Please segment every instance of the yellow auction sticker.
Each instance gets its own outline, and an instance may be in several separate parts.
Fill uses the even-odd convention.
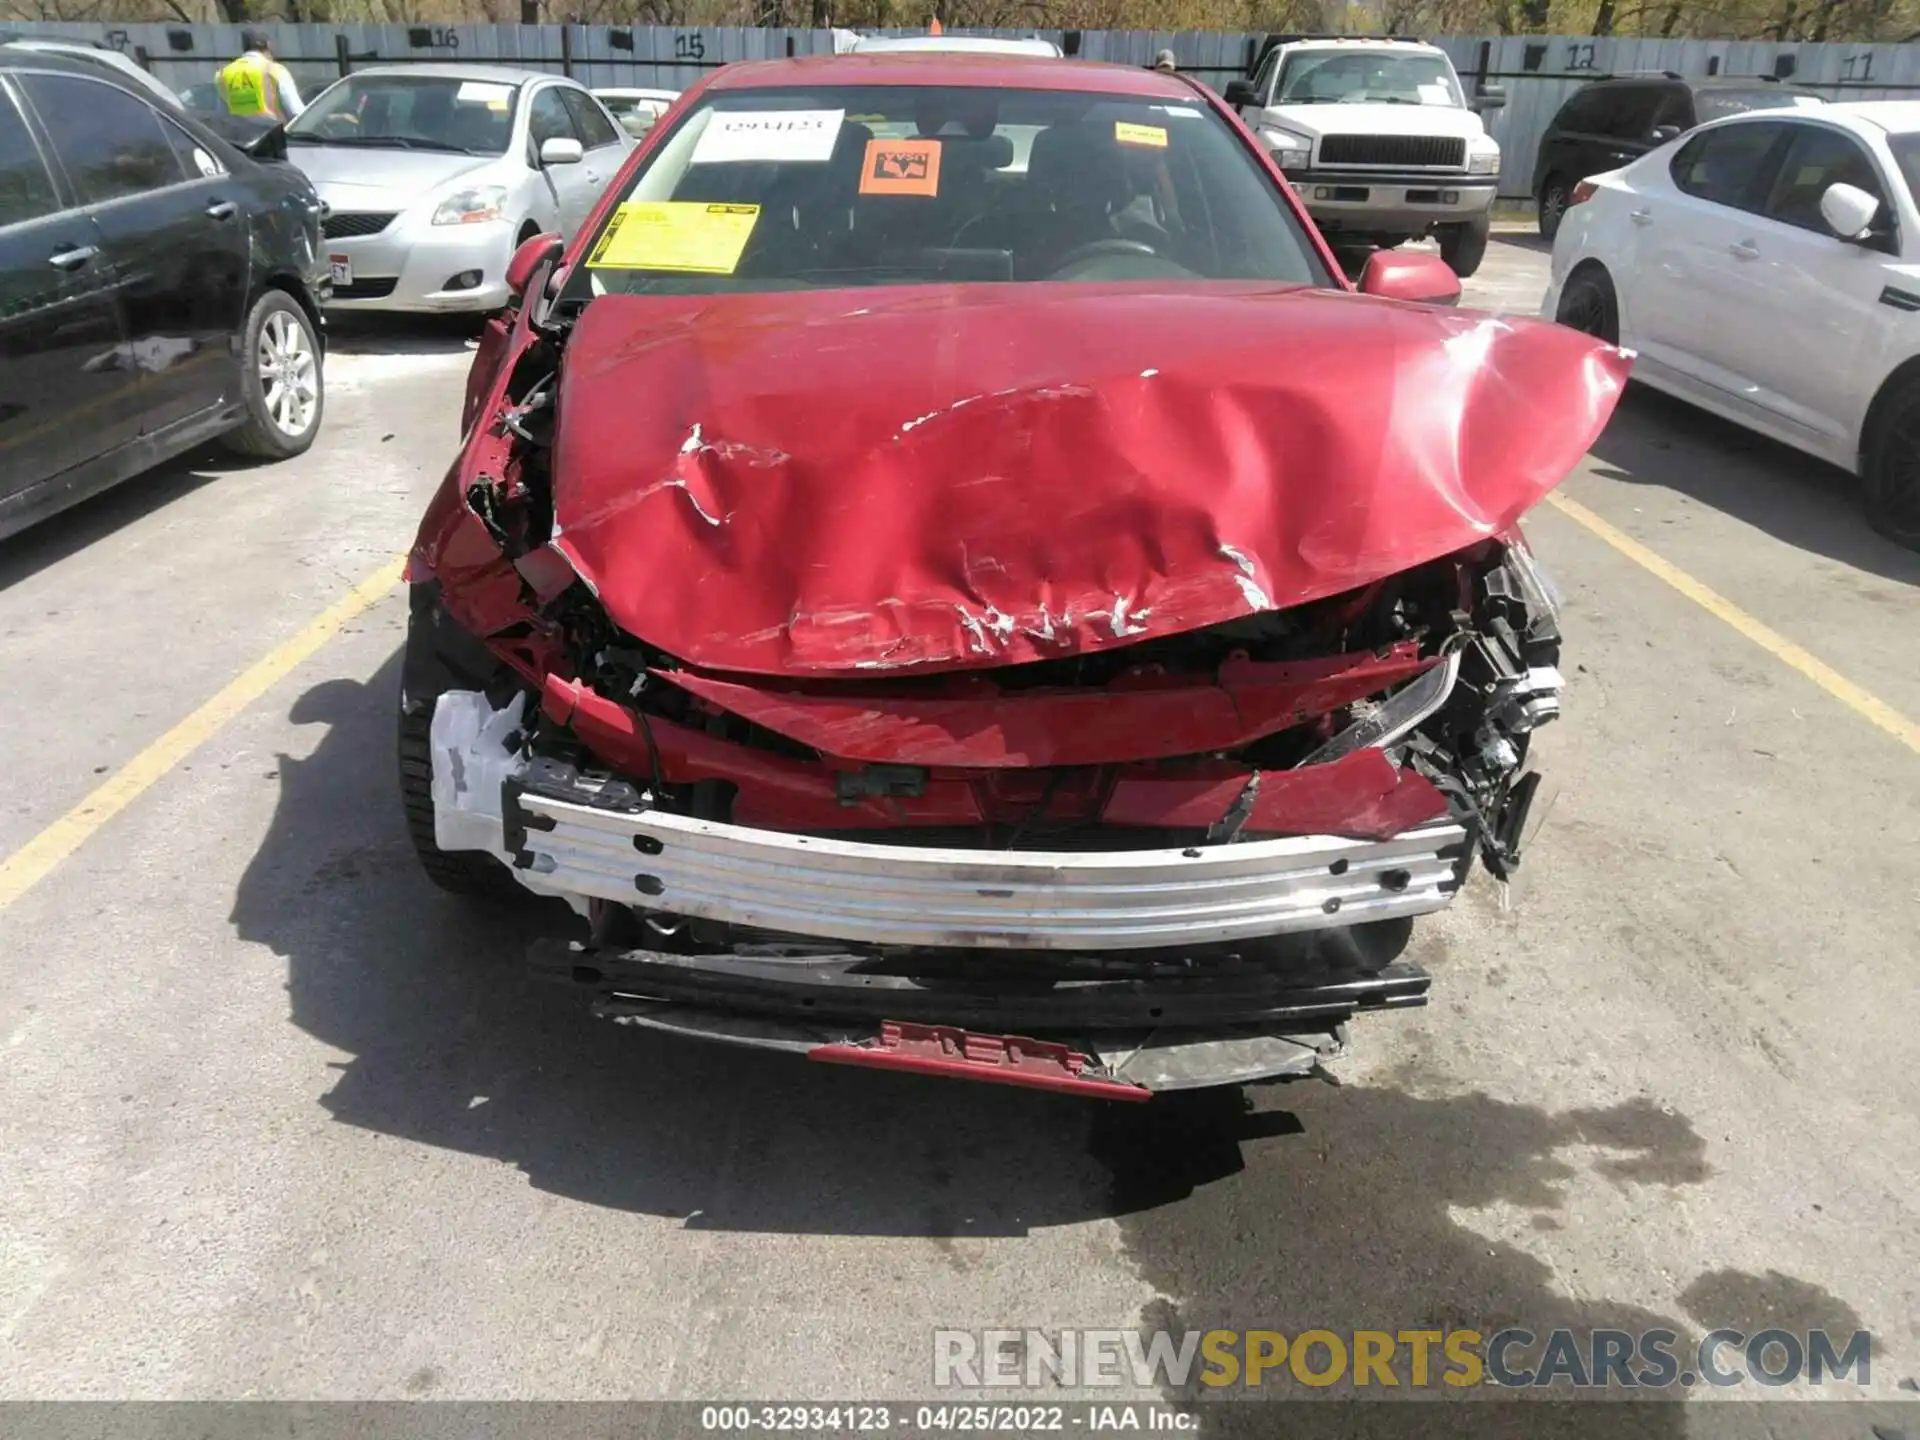
[[[1168,144],[1168,132],[1164,127],[1145,125],[1121,121],[1115,121],[1115,138],[1119,143],[1132,145],[1165,148]]]
[[[626,202],[620,205],[587,260],[588,268],[639,269],[725,275],[733,274],[761,213],[759,205],[688,202]]]

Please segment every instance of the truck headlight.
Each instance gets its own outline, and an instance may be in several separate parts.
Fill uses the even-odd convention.
[[[463,188],[445,197],[434,211],[431,223],[436,226],[486,222],[501,219],[507,193],[505,186],[481,185]]]
[[[1474,153],[1468,157],[1468,173],[1478,175],[1498,174],[1500,167],[1500,155],[1497,149],[1489,152]]]
[[[1283,169],[1299,169],[1307,166],[1311,152],[1311,142],[1304,137],[1287,132],[1268,129],[1258,131],[1260,141]]]

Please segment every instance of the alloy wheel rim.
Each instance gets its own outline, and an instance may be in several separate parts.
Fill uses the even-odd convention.
[[[1542,218],[1547,228],[1557,228],[1565,209],[1565,193],[1560,187],[1554,186],[1549,189],[1542,201]]]
[[[301,438],[312,426],[318,410],[318,361],[304,327],[289,313],[277,310],[267,318],[260,336],[257,364],[266,412],[277,430],[289,438]]]

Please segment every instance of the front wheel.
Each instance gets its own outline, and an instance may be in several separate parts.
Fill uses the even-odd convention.
[[[223,440],[230,449],[255,459],[284,460],[305,452],[317,437],[324,410],[324,385],[321,352],[313,323],[296,299],[281,290],[268,290],[255,301],[242,328],[240,390],[246,413],[246,421]]]
[[[1555,315],[1556,322],[1611,344],[1619,344],[1619,325],[1616,293],[1606,273],[1593,265],[1576,272],[1565,284]]]
[[[1490,238],[1490,217],[1483,216],[1473,221],[1439,226],[1438,235],[1442,260],[1463,280],[1472,276],[1481,266]]]
[[[1869,522],[1884,536],[1907,548],[1920,550],[1920,376],[1907,380],[1888,397],[1876,421],[1863,458],[1862,476],[1864,501]]]
[[[432,720],[440,694],[449,690],[478,690],[503,695],[512,683],[505,666],[481,643],[466,633],[439,603],[437,584],[429,582],[412,586],[397,721],[398,788],[408,835],[424,872],[437,887],[452,893],[504,903],[522,902],[528,894],[494,855],[474,850],[443,851],[437,844],[433,795]]]

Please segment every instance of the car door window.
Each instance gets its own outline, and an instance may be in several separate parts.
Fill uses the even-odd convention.
[[[60,207],[51,177],[32,137],[9,95],[0,89],[0,229],[51,214]]]
[[[590,150],[620,143],[620,133],[594,100],[584,92],[562,88],[560,93],[582,140],[583,148]]]
[[[1844,183],[1865,191],[1880,202],[1880,218],[1889,217],[1886,192],[1871,158],[1853,138],[1840,131],[1821,126],[1798,124],[1790,126],[1791,138],[1762,210],[1768,218],[1804,229],[1830,233],[1820,211],[1820,200],[1831,184]]]
[[[1660,101],[1652,120],[1652,127],[1669,126],[1683,132],[1691,128],[1695,122],[1693,97],[1686,88],[1677,85],[1660,90]]]
[[[189,134],[184,128],[162,116],[161,121],[163,129],[189,179],[217,177],[228,173],[226,167],[211,148]]]
[[[563,99],[560,87],[550,85],[536,91],[530,106],[529,117],[530,136],[536,152],[548,140],[557,138],[580,139]]]
[[[1263,106],[1269,104],[1274,76],[1278,68],[1281,52],[1277,47],[1268,51],[1259,64],[1253,82],[1254,92]]]
[[[21,81],[63,168],[85,204],[98,204],[182,183],[187,175],[157,116],[143,101],[113,85],[69,76],[26,74]]]
[[[1576,93],[1563,107],[1552,123],[1551,129],[1574,134],[1587,133],[1593,129],[1593,122],[1604,92],[1588,87]]]
[[[1710,202],[1746,210],[1758,210],[1757,185],[1783,127],[1773,123],[1746,123],[1723,126],[1700,133],[1676,152],[1670,166],[1671,176],[1681,192]]]
[[[1596,133],[1618,140],[1644,140],[1650,131],[1659,101],[1659,92],[1652,87],[1640,85],[1610,87],[1604,94],[1604,102],[1591,128]]]

